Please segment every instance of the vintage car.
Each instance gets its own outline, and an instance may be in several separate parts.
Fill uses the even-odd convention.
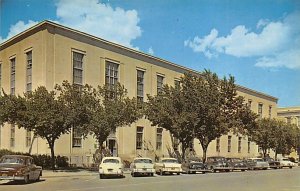
[[[241,159],[239,158],[227,158],[227,160],[229,164],[232,168],[232,170],[239,170],[244,171],[248,169],[247,163]]]
[[[123,177],[123,172],[124,166],[122,162],[120,157],[104,157],[102,160],[100,165],[99,166],[99,173],[100,179],[102,179],[108,176],[116,176]]]
[[[134,158],[134,159],[130,166],[131,174],[134,177],[138,175],[144,175],[153,176],[155,171],[154,169],[154,165],[151,159],[149,158]]]
[[[265,161],[268,162],[269,166],[269,168],[276,169],[282,168],[280,166],[280,162],[275,160],[272,158],[265,158]]]
[[[213,172],[221,171],[225,171],[227,172],[232,171],[233,168],[231,167],[225,157],[217,156],[213,157],[208,157],[206,163],[207,167]]]
[[[295,166],[293,162],[292,162],[287,158],[281,158],[280,160],[279,158],[280,168],[288,167],[286,168],[293,168],[293,166]]]
[[[249,158],[246,160],[248,167],[249,170],[253,170],[260,169],[265,170],[269,168],[269,163],[265,161],[261,158]]]
[[[0,158],[0,180],[7,180],[24,181],[24,183],[28,183],[31,181],[38,181],[42,175],[42,167],[38,166],[36,166],[33,162],[33,158],[29,156],[19,155],[6,155]]]
[[[207,168],[206,164],[205,164],[199,159],[188,159],[182,163],[182,168],[183,172],[187,173],[188,174],[192,174],[190,173],[197,174],[195,173],[200,172],[204,174],[205,173],[211,171]]]
[[[172,174],[175,173],[178,175],[180,175],[181,172],[182,174],[182,170],[181,165],[176,158],[162,158],[159,162],[155,164],[155,172],[158,174],[162,175],[166,173]]]

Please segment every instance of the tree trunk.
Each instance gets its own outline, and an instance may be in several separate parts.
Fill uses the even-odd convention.
[[[54,172],[55,168],[55,158],[54,147],[54,143],[49,143],[49,145],[51,152],[51,163],[52,169]]]
[[[275,160],[277,160],[277,154],[278,154],[276,149],[275,152]]]
[[[100,154],[99,162],[100,164],[104,156],[103,151],[103,144],[104,140],[100,139],[98,139],[99,150]]]
[[[203,160],[202,158],[204,164],[206,161],[206,157],[208,145],[203,145],[201,144],[203,151]]]
[[[266,158],[267,149],[263,149],[263,158]]]
[[[182,146],[181,150],[182,150],[181,162],[184,162],[185,158],[186,146],[185,147],[183,143]]]

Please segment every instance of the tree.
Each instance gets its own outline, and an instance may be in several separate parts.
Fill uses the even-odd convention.
[[[119,83],[113,86],[103,85],[105,86],[100,86],[96,89],[90,89],[90,95],[94,95],[94,99],[90,99],[93,100],[89,102],[89,107],[91,120],[86,126],[88,130],[96,139],[98,141],[100,153],[102,153],[102,146],[104,141],[106,140],[110,133],[115,132],[117,128],[122,126],[129,125],[138,119],[142,116],[140,107],[135,98],[131,99],[127,97],[127,90]]]
[[[186,77],[186,81],[183,81],[183,85],[185,82],[188,93],[187,95],[191,101],[190,107],[190,111],[196,115],[197,120],[195,120],[194,132],[195,138],[199,139],[203,152],[203,162],[206,162],[206,157],[207,149],[212,140],[214,140],[219,137],[230,132],[236,133],[241,133],[245,134],[250,131],[253,127],[256,116],[247,106],[244,102],[243,97],[237,95],[236,88],[233,77],[231,75],[228,79],[224,77],[221,81],[216,74],[206,70],[199,76],[194,76],[190,75]]]
[[[275,151],[280,149],[285,146],[285,140],[284,133],[281,138],[281,136],[277,137],[276,133],[283,133],[283,131],[281,131],[281,128],[278,128],[278,122],[274,119],[264,118],[257,120],[257,125],[255,129],[251,133],[251,140],[253,141],[262,149],[264,159],[266,156],[268,148],[269,149],[275,148]]]
[[[166,85],[163,87],[162,92],[155,96],[148,95],[148,101],[146,105],[145,111],[145,115],[148,120],[152,122],[152,126],[157,126],[162,127],[170,132],[171,136],[178,139],[181,146],[181,156],[180,160],[184,161],[185,157],[186,149],[189,148],[190,143],[194,140],[193,129],[195,120],[196,120],[195,115],[189,111],[190,99],[184,94],[186,93],[183,89],[184,83],[182,83],[182,86],[176,88]],[[180,79],[184,81],[184,78]]]

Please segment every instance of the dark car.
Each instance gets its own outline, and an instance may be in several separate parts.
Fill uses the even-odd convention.
[[[227,160],[229,164],[232,168],[232,170],[239,170],[244,171],[248,169],[248,166],[246,162],[239,158],[227,158]]]
[[[184,161],[182,164],[182,168],[183,172],[184,172],[188,174],[192,174],[190,173],[196,174],[198,172],[205,173],[211,171],[207,168],[206,164],[205,164],[199,159],[191,159]]]
[[[282,168],[280,166],[280,162],[275,160],[272,158],[265,158],[265,161],[269,163],[269,167],[273,169],[277,169]]]
[[[229,164],[225,157],[217,156],[215,157],[208,157],[206,163],[207,167],[213,172],[220,171],[218,172],[223,171],[224,171],[228,172],[233,170],[233,169]]]
[[[37,181],[39,180],[42,175],[42,167],[38,166],[36,166],[33,162],[33,158],[29,156],[19,155],[6,155],[0,158],[0,180],[10,180],[23,181],[27,183],[32,180]]]

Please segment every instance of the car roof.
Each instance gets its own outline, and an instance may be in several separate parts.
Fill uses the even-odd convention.
[[[114,159],[121,160],[121,158],[119,157],[105,157],[101,160],[110,159]]]
[[[178,159],[174,158],[161,158],[161,160],[169,159],[176,160]]]
[[[144,159],[153,160],[151,158],[143,157],[138,157],[134,158],[134,160],[140,159]]]
[[[31,158],[32,160],[32,157],[31,156],[23,155],[5,155],[1,157],[14,158]]]

